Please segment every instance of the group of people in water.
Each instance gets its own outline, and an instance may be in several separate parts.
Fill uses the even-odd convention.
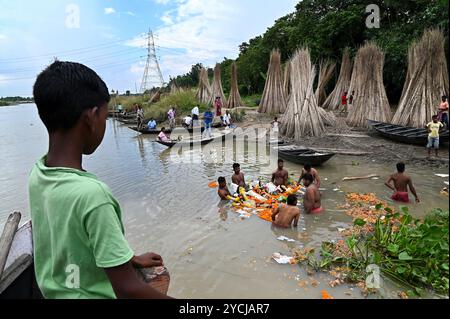
[[[305,164],[300,177],[297,183],[304,186],[304,191],[303,206],[305,214],[320,214],[323,210],[321,200],[321,194],[319,190],[320,184],[320,178],[316,169],[312,168],[310,164]],[[292,194],[287,197],[287,204],[281,204],[273,209],[272,219],[275,226],[284,228],[288,228],[292,226],[297,227],[298,221],[300,214],[300,208],[297,206],[298,202],[298,198],[296,194]],[[271,181],[275,186],[284,188],[288,187],[289,181],[289,173],[284,167],[284,161],[279,158],[277,170],[272,174]],[[232,183],[238,188],[249,189],[249,185],[246,183],[244,174],[241,170],[240,164],[236,163],[232,166],[234,172],[231,178]],[[218,194],[221,200],[228,200],[232,195],[227,185],[225,177],[219,177],[218,182],[219,185]]]

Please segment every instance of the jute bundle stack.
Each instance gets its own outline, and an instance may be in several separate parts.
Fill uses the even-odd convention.
[[[261,113],[276,114],[284,113],[286,109],[286,99],[283,84],[281,68],[281,53],[277,50],[273,50],[271,56],[269,66],[267,74],[267,78],[264,90],[258,111]]]
[[[344,92],[348,92],[352,75],[352,65],[350,57],[349,49],[347,47],[344,52],[341,65],[340,72],[335,88],[325,101],[322,106],[323,108],[331,110],[336,110],[340,107],[341,103],[341,97],[343,96]]]
[[[199,84],[197,94],[197,98],[201,104],[202,103],[206,104],[210,101],[211,97],[211,87],[209,82],[207,70],[204,68],[202,68],[200,73]]]
[[[408,59],[408,72],[402,96],[397,110],[391,122],[398,125],[417,127],[422,127],[431,120],[433,115],[437,114],[437,110],[442,96],[449,94],[449,79],[444,47],[445,41],[442,31],[436,29],[425,31],[420,41],[414,42],[409,50]]]
[[[331,79],[333,75],[336,65],[335,63],[332,63],[328,60],[320,62],[320,66],[318,84],[317,88],[315,93],[318,105],[322,106],[326,99],[327,98],[325,89],[328,83]]]
[[[299,49],[291,60],[291,75],[290,79],[291,87],[291,94],[288,103],[287,109],[281,121],[281,133],[288,137],[293,138],[298,141],[307,136],[314,137],[322,136],[325,130],[325,126],[319,110],[313,88],[316,73],[315,68],[311,63],[310,54],[308,49]]]
[[[351,126],[368,128],[367,119],[383,122],[389,122],[392,117],[389,103],[384,86],[383,79],[384,54],[376,44],[369,42],[360,48],[356,56],[353,71],[349,92],[355,92],[353,105],[349,109],[349,114],[346,122]]]
[[[231,83],[231,89],[229,98],[228,103],[228,108],[232,109],[235,108],[241,107],[242,105],[241,97],[239,91],[237,76],[237,67],[235,62],[233,62],[232,67],[231,74],[232,72]]]

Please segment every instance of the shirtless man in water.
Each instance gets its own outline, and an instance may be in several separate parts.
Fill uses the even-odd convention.
[[[313,168],[312,167],[310,164],[305,164],[298,182],[298,184],[301,184],[301,182],[306,174],[308,174],[308,173],[312,175],[317,188],[320,188],[321,182],[320,177],[317,170]]]
[[[294,194],[289,195],[287,200],[287,204],[280,204],[277,209],[275,209],[272,215],[273,225],[284,228],[290,228],[293,222],[293,226],[296,227],[298,226],[298,222],[300,215],[300,210],[297,206],[297,196]]]
[[[246,188],[245,180],[244,175],[240,170],[240,164],[236,163],[233,166],[234,173],[232,177],[232,182],[240,187]]]
[[[303,177],[304,185],[306,188],[304,199],[304,208],[306,214],[318,214],[324,211],[321,205],[321,195],[316,184],[314,184],[314,178],[311,173],[306,173]]]
[[[281,159],[279,159],[278,162],[278,170],[273,173],[272,178],[271,180],[274,185],[279,186],[285,186],[288,184],[288,180],[289,176],[288,171],[284,169],[284,161]]]
[[[219,177],[218,181],[219,185],[218,196],[223,200],[227,200],[228,198],[226,197],[231,196],[231,194],[228,189],[226,181],[227,180],[223,177]]]
[[[397,163],[397,173],[390,176],[388,180],[385,185],[396,193],[390,198],[396,201],[401,202],[408,203],[410,202],[409,198],[408,187],[411,192],[415,197],[416,203],[420,203],[419,199],[414,186],[413,187],[412,179],[404,173],[405,171],[405,163]],[[392,186],[391,181],[395,184]]]

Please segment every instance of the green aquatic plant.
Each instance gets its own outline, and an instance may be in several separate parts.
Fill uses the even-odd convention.
[[[399,212],[393,212],[390,208],[386,208],[374,224],[370,224],[361,219],[354,219],[354,230],[371,229],[367,232],[355,231],[339,243],[332,243],[326,242],[322,243],[319,260],[313,255],[308,255],[307,264],[317,270],[331,270],[338,267],[347,269],[344,278],[349,282],[363,282],[367,276],[366,270],[369,265],[378,265],[382,274],[401,283],[408,288],[408,295],[421,295],[424,289],[431,289],[440,294],[448,295],[449,279],[449,212],[438,209],[433,211],[423,220],[415,219],[410,215],[407,207],[401,207]],[[377,205],[376,210],[382,210],[381,205]]]

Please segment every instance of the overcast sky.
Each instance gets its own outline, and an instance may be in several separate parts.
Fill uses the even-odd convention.
[[[146,41],[143,36],[150,28],[154,31],[158,56],[165,81],[174,76],[188,72],[193,64],[200,62],[207,66],[212,66],[217,62],[221,62],[224,57],[237,58],[239,44],[261,34],[279,18],[294,11],[298,0],[120,0],[42,0],[38,1],[20,0],[0,0],[0,96],[11,96],[15,95],[30,96],[35,76],[56,57],[61,60],[67,60],[81,62],[96,70],[107,83],[109,88],[121,91],[139,89],[146,58]]]

